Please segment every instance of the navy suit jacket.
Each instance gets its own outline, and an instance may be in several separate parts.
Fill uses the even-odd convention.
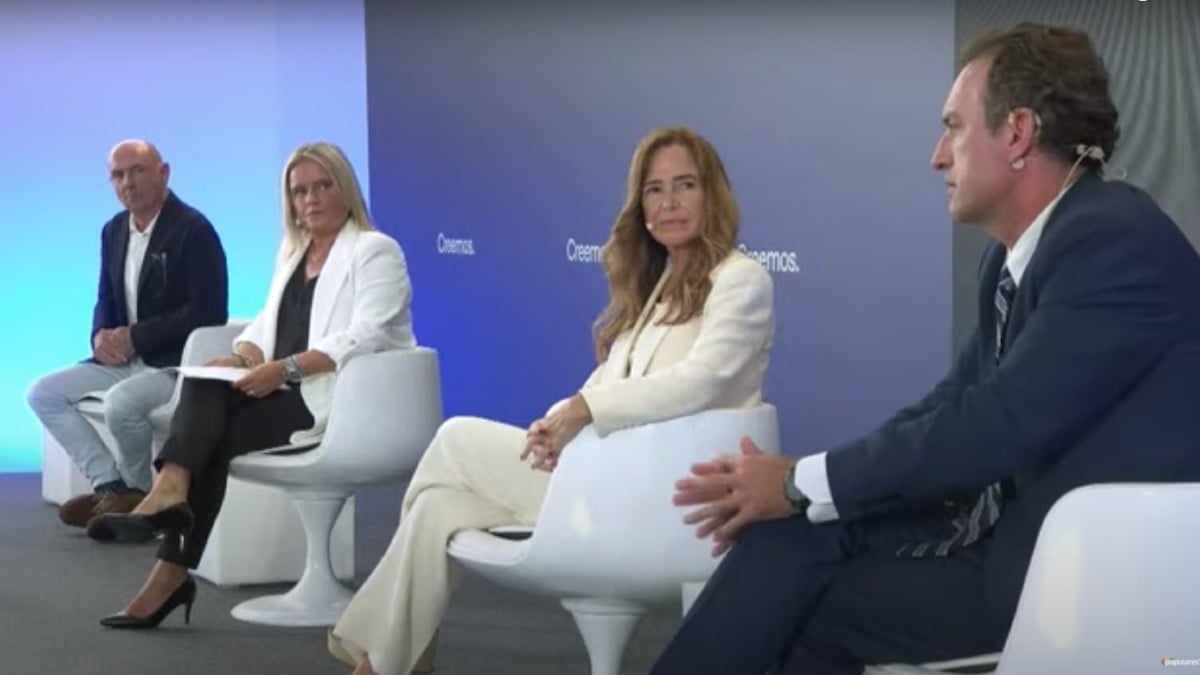
[[[192,330],[201,326],[222,324],[227,321],[228,285],[225,254],[218,235],[205,216],[169,192],[149,240],[139,277],[137,301],[137,322],[130,327],[135,352],[150,366],[163,367],[179,365],[184,344]],[[101,241],[101,266],[98,295],[93,317],[92,338],[100,330],[130,325],[127,308],[124,277],[129,235],[129,214],[127,210],[117,214],[103,226]]]
[[[1099,482],[1200,480],[1200,258],[1171,219],[1139,188],[1087,174],[1066,192],[1050,217],[1011,305],[1005,354],[996,364],[993,296],[1007,252],[997,243],[988,248],[981,263],[978,326],[949,373],[922,401],[902,411],[871,434],[827,453],[827,469],[835,505],[843,520],[906,509],[922,510],[947,500],[972,501],[986,485],[1005,479],[1016,483],[1016,492],[1008,498],[987,547],[985,577],[994,619],[1003,627],[1010,624],[1041,522],[1054,501],[1074,487]]]

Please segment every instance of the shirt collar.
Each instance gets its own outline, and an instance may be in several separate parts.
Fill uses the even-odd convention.
[[[1074,185],[1074,182],[1060,192],[1037,216],[1031,224],[1008,251],[1005,264],[1016,285],[1020,285],[1024,272],[1028,266],[1034,254],[1045,226],[1057,205],[1062,198]]]
[[[153,230],[161,213],[161,208],[155,214],[143,231],[139,231],[134,224],[134,216],[132,212],[130,212],[128,220],[128,225],[131,236],[149,237]]]

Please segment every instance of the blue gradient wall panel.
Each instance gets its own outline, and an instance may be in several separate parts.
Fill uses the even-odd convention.
[[[330,0],[197,3],[186,1],[80,3],[9,0],[0,9],[0,189],[4,206],[0,219],[7,243],[0,250],[0,312],[7,326],[0,333],[0,471],[38,468],[41,428],[24,402],[27,386],[39,375],[85,356],[99,270],[99,227],[120,208],[107,182],[105,162],[109,147],[124,137],[144,137],[157,143],[172,167],[171,185],[181,197],[206,213],[221,235],[229,261],[231,316],[251,317],[263,300],[280,234],[279,174],[284,160],[296,143],[321,138],[342,144],[368,184],[363,4],[355,1]]]
[[[367,0],[367,40],[373,194],[377,220],[406,247],[414,285],[414,314],[420,342],[441,350],[446,413],[483,415],[523,425],[579,386],[593,364],[590,325],[607,297],[603,276],[588,247],[603,243],[620,204],[630,155],[639,137],[655,126],[687,124],[708,137],[722,154],[743,210],[742,244],[771,262],[779,321],[767,396],[781,407],[786,448],[797,454],[818,450],[863,430],[928,387],[948,366],[951,234],[942,181],[927,165],[939,132],[940,109],[952,77],[953,8],[950,0],[850,3],[783,2],[687,3],[430,2]]]

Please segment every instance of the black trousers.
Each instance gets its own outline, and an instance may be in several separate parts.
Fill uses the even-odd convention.
[[[652,675],[762,675],[769,672],[790,675],[859,675],[865,665],[885,663],[919,663],[965,657],[1001,650],[1011,620],[999,627],[985,602],[981,567],[991,542],[988,538],[939,558],[898,558],[893,554],[905,543],[946,537],[949,519],[934,510],[862,521],[814,524],[801,517],[756,524],[746,529],[726,556],[652,670]]]
[[[187,378],[182,385],[179,403],[171,421],[170,432],[154,465],[160,471],[165,463],[175,464],[189,471],[191,478],[188,501],[195,518],[193,530],[184,538],[164,536],[158,552],[159,559],[194,569],[199,563],[224,498],[230,463],[238,455],[288,444],[291,433],[313,426],[314,421],[297,388],[282,390],[260,399],[251,398],[232,388],[229,382]],[[252,518],[256,514],[243,514]]]

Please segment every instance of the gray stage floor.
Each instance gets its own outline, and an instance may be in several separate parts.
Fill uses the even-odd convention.
[[[275,586],[223,589],[201,581],[190,627],[183,624],[180,609],[155,632],[118,632],[99,627],[97,619],[120,608],[139,586],[153,560],[154,545],[100,545],[58,521],[55,508],[40,499],[40,476],[36,474],[0,474],[0,670],[0,674],[140,675],[288,673],[297,675],[343,673],[348,670],[325,655],[323,630],[270,628],[240,623],[228,611],[241,600],[287,588]],[[511,592],[466,574],[444,622],[437,674],[442,675],[583,675],[589,672],[585,649],[569,615],[555,601]],[[396,524],[402,486],[360,493],[357,514],[357,575],[360,582],[381,555]],[[623,674],[645,673],[679,621],[676,607],[661,607],[649,612],[627,652]]]

